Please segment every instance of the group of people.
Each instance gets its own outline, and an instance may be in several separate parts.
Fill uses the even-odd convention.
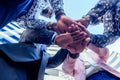
[[[0,7],[1,11],[0,16],[0,28],[2,28],[8,23],[12,21],[17,21],[18,25],[25,28],[20,38],[19,43],[5,44],[1,44],[0,47],[0,72],[2,73],[0,76],[0,80],[44,80],[44,72],[46,68],[52,68],[56,67],[62,63],[64,62],[63,69],[68,74],[70,69],[74,76],[76,80],[86,80],[84,68],[83,69],[80,62],[78,65],[75,64],[79,62],[79,54],[86,48],[88,48],[94,51],[101,58],[92,58],[99,62],[99,61],[104,63],[107,59],[107,51],[105,47],[110,44],[114,42],[118,39],[120,35],[119,34],[119,23],[120,14],[119,16],[120,8],[120,1],[118,0],[101,0],[82,18],[78,20],[74,20],[67,16],[66,15],[63,8],[63,1],[61,0],[10,0],[9,2],[6,0],[1,0],[0,3]],[[102,71],[98,73],[87,78],[87,80],[119,80],[120,78],[119,73],[120,75],[120,73],[113,70],[109,67],[108,70],[111,70],[110,73],[106,71]],[[100,22],[104,22],[104,33],[99,35],[92,34],[88,32],[87,27],[91,24],[96,24]],[[61,49],[57,52],[55,56],[51,57],[50,56],[46,51],[46,45],[53,45],[51,44],[55,44],[61,47]],[[39,18],[39,14],[48,18],[51,18],[53,14],[55,14],[56,22],[48,22]],[[78,75],[73,69],[77,66]],[[100,76],[104,74],[105,76]],[[73,63],[71,64],[68,63]]]

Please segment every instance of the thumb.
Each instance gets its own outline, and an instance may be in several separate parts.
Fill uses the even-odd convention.
[[[85,39],[83,43],[83,46],[87,46],[90,41],[90,38],[89,37]]]

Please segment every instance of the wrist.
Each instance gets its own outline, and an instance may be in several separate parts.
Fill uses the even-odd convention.
[[[64,11],[62,10],[57,11],[55,13],[55,17],[57,21],[61,18],[61,16],[65,15]]]
[[[89,38],[90,36],[90,40],[87,44],[88,47],[91,42],[93,38],[93,36],[90,32],[89,36],[90,34]]]
[[[47,28],[49,30],[55,31],[54,30],[56,29],[54,29],[57,24],[58,23],[53,22],[55,23],[49,22],[48,21]]]
[[[85,19],[88,25],[87,26],[90,24],[91,24],[91,19],[89,15],[81,17],[84,19]]]
[[[90,36],[90,41],[88,45],[91,43],[94,44],[97,42],[96,39],[96,35],[92,34]]]
[[[56,44],[57,46],[57,43],[56,38],[58,34],[56,33],[55,33],[52,38],[52,44]]]
[[[79,53],[74,53],[73,55],[70,51],[69,54],[69,56],[74,59],[75,59],[79,57]]]

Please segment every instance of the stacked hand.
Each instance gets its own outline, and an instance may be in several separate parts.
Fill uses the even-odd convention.
[[[79,28],[78,30],[75,26],[77,26],[72,24],[68,29],[68,32],[60,34],[57,36],[56,35],[55,42],[55,43],[61,47],[68,49],[72,54],[78,53],[82,52],[87,45],[90,40],[89,36],[88,35],[88,34],[83,31],[82,32]]]
[[[55,27],[54,28],[55,31],[59,33],[66,33],[68,30],[68,26],[70,26],[72,24],[79,24],[77,22],[66,16],[62,15],[58,21],[57,22],[57,26]]]
[[[74,54],[82,52],[87,45],[89,43],[90,39],[89,35],[85,32],[80,30],[80,29],[76,31],[76,29],[74,27],[76,26],[72,25],[69,27],[69,31],[70,33],[74,32],[78,32],[73,34],[74,35],[73,38],[74,42],[68,45],[67,48],[72,54]]]
[[[81,19],[77,21],[70,19],[70,18],[63,15],[64,16],[61,16],[57,23],[57,24],[54,28],[55,31],[59,33],[59,34],[55,39],[55,43],[61,47],[68,49],[72,54],[73,52],[73,54],[82,52],[89,42],[90,40],[90,33],[87,31],[86,26],[88,25],[86,20],[82,19]]]

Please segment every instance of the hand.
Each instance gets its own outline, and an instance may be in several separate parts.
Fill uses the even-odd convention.
[[[90,38],[87,38],[85,41],[76,43],[73,44],[73,43],[67,46],[69,47],[67,49],[73,54],[79,53],[83,51],[86,47],[88,42],[89,42]]]
[[[78,22],[78,24],[71,24],[68,28],[68,32],[71,32],[69,33],[76,31],[77,30],[84,31],[88,36],[89,38],[90,36],[90,34],[86,27],[82,24],[80,23],[82,22]]]
[[[66,48],[68,45],[69,44],[73,42],[73,37],[72,39],[71,33],[65,33],[61,34],[58,34],[60,35],[56,36],[55,40],[55,44],[56,44],[61,47],[64,48]]]
[[[87,20],[83,18],[79,20],[76,20],[76,22],[83,25],[87,28],[87,27],[89,24]]]
[[[68,45],[67,48],[72,54],[79,53],[83,51],[84,49],[84,47],[85,49],[88,43],[89,43],[90,39],[90,38],[85,36],[87,35],[83,32],[81,32],[79,36],[77,34],[76,38],[74,35],[73,39],[74,37],[74,42]]]
[[[77,22],[68,17],[64,15],[62,15],[59,20],[58,19],[57,25],[54,29],[56,32],[61,33],[66,33],[68,30],[68,26],[70,26],[72,24],[79,24]]]
[[[81,19],[81,20],[79,20],[80,22],[78,22],[79,25],[83,25],[83,26],[79,26],[80,29],[81,29],[81,31],[84,31],[88,35],[89,38],[91,34],[90,34],[90,32],[87,30],[87,28],[85,27],[86,26],[89,24],[85,21],[85,19]],[[83,24],[85,24],[83,25]],[[85,25],[85,26],[84,26]]]

